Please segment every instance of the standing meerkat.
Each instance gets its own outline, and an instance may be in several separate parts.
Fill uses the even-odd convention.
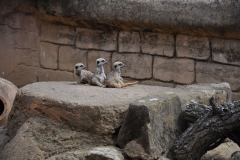
[[[85,83],[91,84],[91,81],[93,73],[89,71],[83,69],[87,68],[83,65],[85,64],[80,63],[77,63],[74,68],[74,73],[77,77],[78,79],[77,83],[80,84],[80,83],[87,84]]]
[[[113,70],[108,74],[105,82],[106,86],[106,87],[115,88],[120,88],[128,86],[134,85],[138,83],[138,81],[137,81],[130,83],[123,83],[123,78],[121,76],[121,70],[120,70],[121,68],[127,66],[121,62],[115,62],[113,65]]]
[[[97,66],[94,73],[93,74],[91,81],[91,84],[94,85],[102,87],[107,87],[104,84],[106,78],[106,74],[105,76],[103,65],[107,63],[107,61],[103,58],[98,58],[96,61]]]

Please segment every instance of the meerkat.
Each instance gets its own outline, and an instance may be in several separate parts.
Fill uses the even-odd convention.
[[[87,84],[85,83],[90,84],[91,84],[91,81],[93,73],[89,71],[83,69],[87,68],[83,65],[85,64],[79,63],[77,63],[74,68],[74,73],[77,77],[78,79],[77,83],[79,84],[83,83],[81,84]]]
[[[97,66],[94,73],[93,74],[91,81],[91,84],[94,85],[102,87],[107,87],[104,84],[106,78],[106,74],[105,76],[103,65],[107,63],[107,61],[103,58],[98,58],[96,61]]]
[[[120,88],[128,86],[134,85],[138,83],[138,81],[137,81],[130,83],[123,83],[123,78],[121,76],[121,70],[120,70],[121,68],[127,66],[121,62],[115,62],[113,65],[113,69],[107,76],[105,83],[106,87],[113,88]]]

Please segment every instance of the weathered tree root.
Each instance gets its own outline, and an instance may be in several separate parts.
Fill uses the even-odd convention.
[[[211,98],[210,101],[211,106],[208,106],[192,102],[187,105],[187,108],[184,114],[185,119],[189,122],[196,122],[188,128],[178,139],[173,145],[171,149],[171,153],[174,159],[181,160],[200,160],[203,155],[209,150],[213,149],[219,145],[228,137],[238,144],[240,147],[240,129],[239,131],[240,123],[240,101],[236,101],[232,103],[226,103],[218,104],[214,103],[213,98]]]

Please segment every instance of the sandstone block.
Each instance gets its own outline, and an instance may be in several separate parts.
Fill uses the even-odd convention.
[[[152,33],[150,32],[141,32],[141,43],[142,41],[141,49],[143,53],[145,53],[155,55],[161,55],[165,56],[172,57],[174,53],[174,36],[169,34]]]
[[[77,79],[72,72],[62,71],[56,70],[40,69],[38,75],[38,80],[39,82],[44,81],[77,81]]]
[[[16,29],[29,30],[27,31],[36,32],[37,30],[37,22],[35,16],[30,14],[26,14],[21,12],[17,12],[17,13],[4,17],[4,15],[1,19],[1,21],[6,24],[10,27]]]
[[[47,68],[54,69],[58,69],[58,51],[60,46],[49,43],[41,42],[40,45],[40,63],[42,67]]]
[[[205,60],[209,58],[210,57],[210,53],[209,38],[207,37],[197,37],[182,35],[177,35],[176,42],[176,46],[177,56],[180,57],[184,57],[198,59]]]
[[[240,40],[236,40],[222,39],[217,39],[215,38],[211,40],[212,46],[212,57],[213,61],[214,61],[227,64],[231,64],[238,65],[240,66]]]
[[[112,68],[111,57],[112,53],[108,52],[100,51],[88,51],[88,66],[87,70],[91,70],[89,71],[94,72],[96,67],[96,59],[99,58],[104,58],[107,62],[108,63],[104,65],[105,74],[107,75],[107,74],[111,72]]]
[[[87,29],[77,28],[77,36],[76,45],[78,48],[85,49],[93,49],[109,51],[116,51],[117,49],[117,31],[111,30],[103,31],[105,30],[93,30]]]
[[[160,80],[170,82],[172,81],[183,84],[190,84],[194,82],[195,78],[194,64],[194,60],[186,59],[175,59],[160,57],[154,57],[153,72],[153,77]]]
[[[120,32],[119,33],[119,41],[118,39],[119,45],[119,52],[140,52],[140,36],[139,32],[122,31]]]
[[[135,101],[130,104],[129,108],[118,136],[117,143],[120,147],[124,148],[124,152],[133,159],[138,158],[146,160],[151,159],[157,159],[162,153],[166,153],[172,142],[179,134],[180,130],[178,123],[178,117],[181,112],[181,103],[179,97],[175,94],[162,94],[159,96],[148,96]]]
[[[62,25],[56,24],[52,24],[44,22],[41,23],[40,34],[40,39],[43,41],[56,43],[61,44],[74,45],[75,43],[75,28],[73,27]]]
[[[1,36],[0,45],[0,73],[4,72],[6,76],[7,75],[17,69],[17,64],[22,64],[30,66],[39,66],[38,44],[38,37],[37,28],[35,31],[23,30],[22,29],[16,30],[10,28],[6,25],[1,25],[0,28],[0,38]]]
[[[59,69],[62,70],[73,71],[76,63],[82,63],[86,65],[87,65],[87,51],[81,50],[74,47],[68,46],[61,46],[59,50]]]
[[[117,61],[120,61],[127,65],[125,67],[121,69],[122,76],[127,77],[138,79],[143,79],[152,78],[152,60],[153,60],[152,56],[148,55],[137,54],[113,53],[112,60],[112,64]]]
[[[15,10],[16,6],[20,4],[23,5],[29,2],[23,1],[2,1],[0,5],[1,11],[0,15],[1,13],[0,38],[0,76],[12,82],[18,86],[22,86],[30,82],[35,82],[37,79],[35,75],[34,80],[30,78],[30,74],[35,74],[31,72],[29,68],[39,67],[38,42],[39,44],[38,33],[38,25],[37,27],[35,16],[27,14],[21,13]],[[28,69],[29,73],[25,72]]]
[[[240,74],[240,68],[236,66],[231,66],[218,64],[214,63],[198,62],[196,64],[196,82],[199,83],[210,83],[223,82],[227,82],[230,84],[232,91],[240,91],[240,77],[239,72]]]
[[[39,68],[38,67],[34,67],[21,64],[19,66],[18,64],[11,73],[6,76],[3,77],[7,77],[7,79],[13,83],[18,87],[21,87],[27,84],[31,84],[32,83],[37,82],[38,76],[38,72]]]

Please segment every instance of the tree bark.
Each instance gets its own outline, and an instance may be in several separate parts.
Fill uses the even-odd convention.
[[[197,104],[192,102],[187,105],[187,108],[184,114],[185,119],[189,122],[196,122],[188,128],[179,138],[174,144],[171,149],[171,152],[174,158],[178,160],[200,160],[203,155],[208,151],[216,147],[221,144],[224,139],[228,137],[230,138],[240,146],[240,137],[238,136],[240,132],[239,128],[240,126],[240,101],[236,101],[232,103],[226,103],[218,104],[214,103],[213,98],[210,101],[211,106],[201,105],[203,104]]]

